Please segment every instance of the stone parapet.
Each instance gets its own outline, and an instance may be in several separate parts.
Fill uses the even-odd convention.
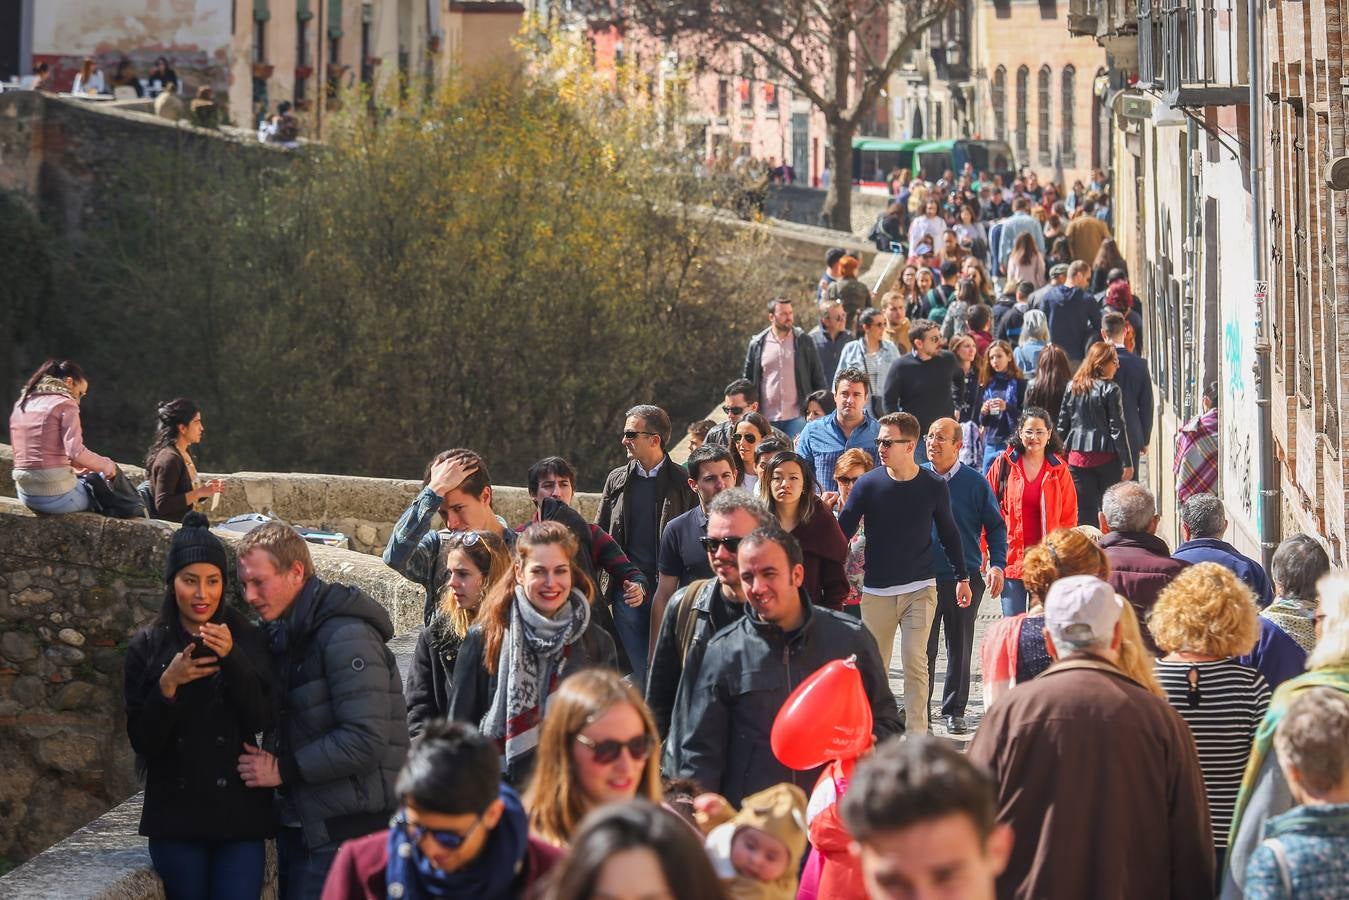
[[[420,481],[297,473],[238,472],[217,474],[203,473],[204,478],[223,478],[227,486],[219,507],[208,514],[215,525],[232,516],[247,513],[263,513],[298,526],[342,533],[349,537],[351,549],[367,554],[381,555],[398,518],[422,488]],[[493,508],[513,527],[527,523],[533,516],[533,505],[525,488],[502,485],[493,488]],[[0,443],[0,496],[15,497],[12,447]],[[599,505],[599,494],[578,492],[573,505],[588,520],[593,520]],[[119,463],[134,482],[145,478],[143,468]]]
[[[175,525],[159,521],[111,519],[88,513],[37,517],[16,500],[0,497],[0,745],[7,752],[0,782],[0,857],[19,861],[47,847],[136,791],[132,754],[126,737],[122,698],[122,664],[128,639],[159,611],[165,596],[163,564]],[[322,579],[360,586],[389,612],[397,631],[407,633],[419,626],[426,593],[370,555],[311,545],[316,570]],[[230,578],[226,602],[241,604],[237,579]],[[222,534],[233,570],[235,535]]]

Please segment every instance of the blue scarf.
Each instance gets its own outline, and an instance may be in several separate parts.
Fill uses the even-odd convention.
[[[426,897],[470,898],[474,900],[506,900],[515,896],[514,882],[525,860],[528,843],[528,823],[520,798],[511,787],[502,783],[499,796],[505,805],[505,812],[489,836],[479,856],[465,867],[453,872],[443,872],[433,866],[403,828],[395,826],[389,829],[386,880],[388,897],[410,900]]]

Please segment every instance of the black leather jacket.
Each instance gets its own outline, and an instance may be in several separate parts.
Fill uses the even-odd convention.
[[[1084,394],[1076,394],[1070,385],[1066,388],[1057,426],[1067,450],[1083,452],[1114,452],[1125,466],[1132,465],[1132,455],[1124,416],[1121,390],[1114,381],[1097,378]]]

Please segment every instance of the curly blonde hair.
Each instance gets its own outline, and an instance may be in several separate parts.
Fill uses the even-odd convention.
[[[1225,657],[1239,656],[1251,652],[1258,637],[1258,613],[1251,590],[1229,569],[1216,563],[1204,562],[1185,568],[1160,594],[1148,618],[1149,629],[1158,647],[1167,652],[1186,652]]]
[[[1109,563],[1104,553],[1088,536],[1073,528],[1060,528],[1052,532],[1039,544],[1027,550],[1024,557],[1022,578],[1027,592],[1042,600],[1053,582],[1065,577],[1076,575],[1090,575],[1106,580],[1110,573]]]

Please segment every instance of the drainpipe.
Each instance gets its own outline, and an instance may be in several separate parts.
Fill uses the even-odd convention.
[[[1282,524],[1280,475],[1275,457],[1272,424],[1272,393],[1271,348],[1268,300],[1264,144],[1264,81],[1263,76],[1264,46],[1264,0],[1248,0],[1248,59],[1250,146],[1249,157],[1253,231],[1252,237],[1253,283],[1256,312],[1256,362],[1254,368],[1258,422],[1260,437],[1260,535],[1262,561],[1267,571],[1280,540]],[[1224,415],[1231,415],[1234,411],[1224,409]]]

